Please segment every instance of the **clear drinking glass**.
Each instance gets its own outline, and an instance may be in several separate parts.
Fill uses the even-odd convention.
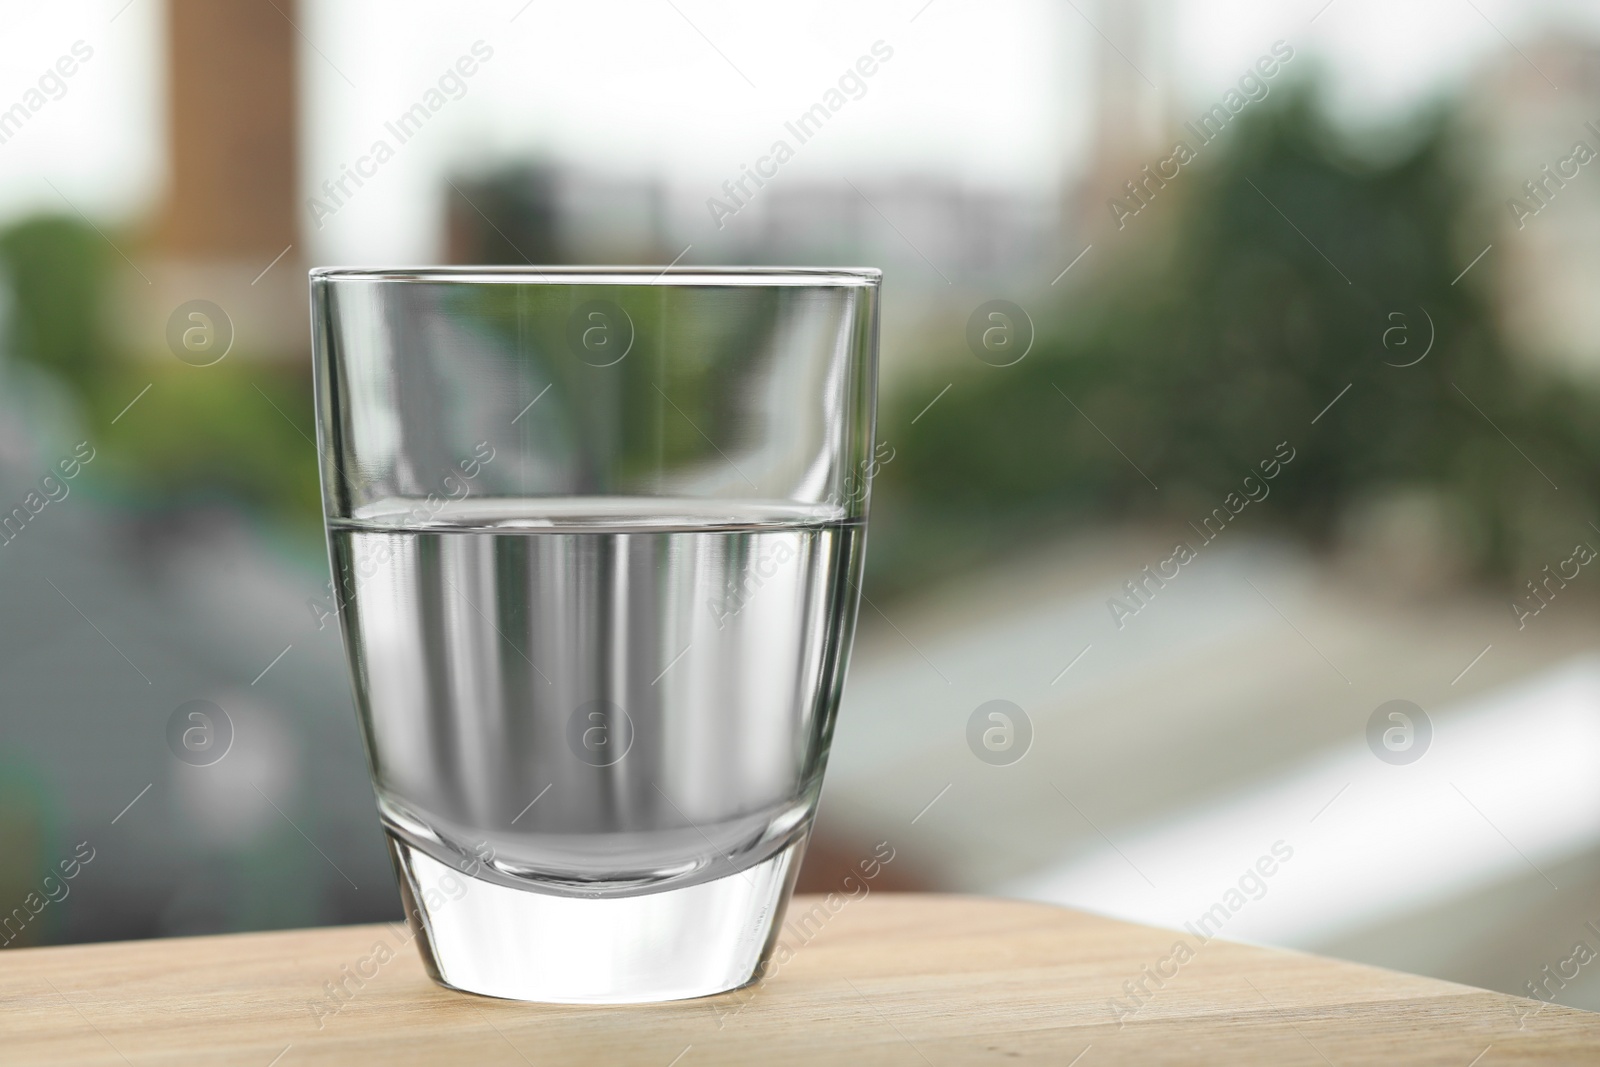
[[[868,269],[314,269],[311,273],[321,483],[342,626],[376,796],[409,919],[432,976],[449,987],[516,1000],[611,1003],[680,999],[722,992],[752,980],[774,943],[814,815],[856,617],[874,423],[879,272]]]

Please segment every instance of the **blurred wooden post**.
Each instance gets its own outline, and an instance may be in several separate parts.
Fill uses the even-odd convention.
[[[166,36],[167,52],[168,179],[157,226],[154,282],[138,301],[146,308],[145,347],[163,351],[166,320],[174,308],[190,299],[208,299],[221,306],[233,322],[236,353],[246,356],[291,356],[305,353],[308,330],[298,201],[299,157],[297,64],[299,11],[295,0],[167,0]]]

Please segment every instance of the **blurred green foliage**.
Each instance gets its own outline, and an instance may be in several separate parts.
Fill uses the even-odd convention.
[[[24,220],[0,232],[0,276],[10,293],[2,352],[45,369],[68,386],[76,398],[100,456],[89,472],[97,491],[142,509],[155,510],[220,500],[262,509],[309,534],[320,532],[320,503],[315,452],[309,365],[289,368],[251,361],[248,352],[237,352],[214,366],[192,367],[164,353],[135,353],[119,342],[112,324],[114,271],[129,269],[107,238],[76,216],[40,216]],[[111,423],[148,384],[149,390],[113,428]]]
[[[1592,386],[1557,377],[1507,348],[1486,292],[1494,274],[1484,266],[1452,284],[1488,238],[1471,234],[1475,201],[1459,131],[1446,111],[1422,122],[1404,149],[1379,161],[1356,153],[1324,122],[1312,86],[1284,87],[1246,113],[1077,270],[1091,276],[1077,293],[1022,296],[1040,330],[1031,354],[1013,367],[990,367],[961,350],[883,404],[879,436],[895,450],[879,476],[870,567],[879,586],[896,587],[1086,527],[1134,520],[1183,535],[1286,441],[1297,457],[1271,485],[1271,504],[1250,513],[1255,532],[1285,531],[1315,546],[1329,546],[1352,509],[1388,489],[1425,489],[1438,501],[1469,567],[1482,577],[1525,577],[1587,534],[1600,506],[1600,396]],[[218,496],[255,505],[313,532],[319,515],[309,372],[251,362],[243,352],[205,369],[119,350],[107,325],[112,271],[124,269],[107,240],[75,217],[37,217],[0,232],[0,267],[13,292],[6,351],[50,369],[74,388],[96,434],[148,383],[154,382],[93,471],[106,490],[151,507]],[[664,432],[661,446],[674,455],[704,446],[687,421],[644,419],[658,398],[639,397],[640,431]],[[717,373],[708,366],[675,368],[666,388]],[[637,324],[644,351],[659,327],[648,313]],[[949,392],[920,420],[926,401],[954,379]],[[715,438],[738,428],[701,424]]]
[[[110,364],[111,347],[106,328],[110,302],[110,258],[116,254],[97,233],[75,217],[40,216],[26,219],[0,233],[0,269],[11,295],[6,350],[45,366],[82,391],[92,391],[101,372]]]
[[[255,507],[308,533],[321,534],[321,505],[314,439],[313,404],[309,376],[288,375],[282,370],[230,358],[214,366],[195,368],[171,359],[172,367],[159,364],[142,375],[130,367],[111,377],[90,398],[100,430],[148,383],[152,388],[106,437],[114,446],[103,449],[102,488],[141,508],[162,508],[222,501]]]
[[[1003,555],[1024,541],[1107,521],[1153,520],[1180,536],[1287,440],[1297,458],[1272,484],[1271,503],[1250,518],[1260,534],[1277,527],[1326,547],[1347,509],[1383,489],[1429,487],[1440,501],[1471,568],[1481,575],[1508,575],[1589,534],[1600,490],[1600,399],[1593,390],[1542,375],[1505,348],[1484,290],[1490,270],[1451,284],[1483,243],[1463,240],[1473,206],[1458,160],[1461,139],[1445,114],[1430,118],[1401,157],[1374,163],[1354,156],[1324,122],[1311,89],[1303,85],[1248,113],[1094,254],[1101,274],[1060,308],[1033,308],[1040,336],[1024,361],[1001,369],[964,355],[884,406],[880,436],[896,447],[896,460],[883,469],[872,565],[880,581],[900,585],[956,563]],[[911,422],[952,373],[955,384],[926,417]]]

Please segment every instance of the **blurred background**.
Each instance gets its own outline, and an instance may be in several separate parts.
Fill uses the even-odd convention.
[[[1600,300],[1600,11],[1577,0],[1073,0],[907,0],[756,7],[711,0],[486,3],[466,9],[372,0],[110,0],[79,5],[7,4],[0,73],[0,940],[12,946],[398,919],[331,610],[314,456],[305,271],[309,265],[429,262],[875,265],[885,270],[879,456],[862,621],[804,888],[826,890],[882,840],[895,848],[882,887],[1011,895],[1410,970],[1600,1009],[1600,826]]]

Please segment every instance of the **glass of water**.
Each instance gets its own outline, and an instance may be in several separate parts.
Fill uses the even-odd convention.
[[[446,986],[498,997],[548,1002],[636,1003],[711,995],[751,981],[773,946],[812,823],[855,624],[875,420],[878,271],[864,269],[433,268],[408,270],[316,269],[311,275],[321,477],[337,598],[372,779],[409,921],[431,973]]]

